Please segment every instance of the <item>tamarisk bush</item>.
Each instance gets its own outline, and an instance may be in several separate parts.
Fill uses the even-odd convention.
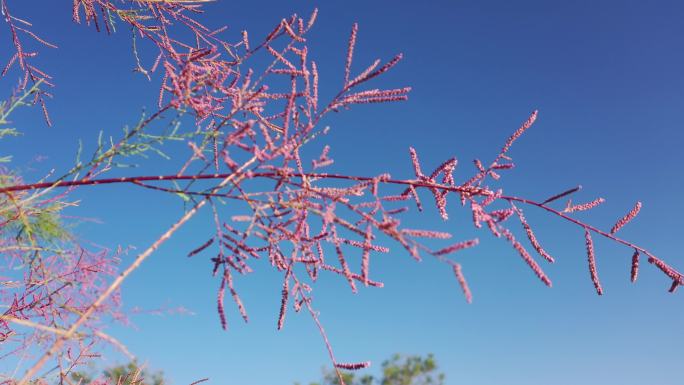
[[[100,329],[108,321],[125,319],[119,307],[119,288],[132,272],[201,210],[211,210],[214,231],[187,252],[189,257],[208,255],[212,273],[219,281],[216,305],[220,327],[230,326],[223,307],[228,294],[246,322],[249,315],[234,284],[234,276],[251,274],[254,259],[266,259],[282,278],[281,305],[274,325],[281,330],[289,310],[308,312],[321,333],[334,368],[352,370],[368,367],[369,362],[347,362],[336,358],[311,298],[318,276],[338,275],[355,293],[359,286],[383,287],[371,272],[371,257],[391,251],[378,240],[387,237],[416,260],[431,256],[450,267],[468,302],[473,298],[464,273],[454,255],[479,243],[478,239],[459,240],[455,233],[405,227],[401,215],[414,208],[421,212],[429,199],[444,221],[454,209],[469,210],[474,227],[505,241],[546,287],[553,284],[540,263],[554,263],[554,258],[537,238],[522,209],[536,209],[581,228],[585,235],[589,275],[599,295],[603,294],[592,237],[602,237],[624,246],[632,256],[631,280],[636,281],[642,255],[671,282],[671,293],[684,283],[682,274],[645,248],[620,237],[619,230],[635,218],[643,206],[639,202],[608,231],[576,218],[573,213],[590,210],[605,202],[602,198],[563,204],[559,201],[580,194],[579,186],[540,200],[506,194],[499,181],[514,165],[509,153],[516,141],[534,125],[539,113],[534,110],[506,141],[492,161],[474,160],[474,172],[469,172],[453,157],[436,166],[422,164],[419,152],[409,147],[405,163],[414,175],[407,179],[382,175],[353,175],[324,172],[334,162],[329,144],[324,146],[316,159],[305,159],[300,149],[325,139],[327,115],[362,104],[406,101],[411,88],[373,89],[373,81],[401,62],[402,54],[360,66],[353,62],[359,26],[351,26],[340,90],[329,100],[319,99],[319,84],[326,84],[309,52],[306,39],[316,20],[317,10],[308,17],[293,16],[280,20],[266,36],[255,37],[247,32],[225,38],[225,28],[212,29],[201,23],[202,0],[73,0],[72,20],[108,34],[125,27],[133,31],[133,55],[137,72],[148,78],[161,78],[161,86],[154,94],[158,107],[116,138],[99,138],[95,152],[86,161],[79,152],[75,166],[60,176],[47,175],[40,181],[25,181],[8,167],[0,170],[0,212],[3,267],[2,297],[8,305],[0,319],[0,340],[12,353],[2,358],[38,356],[22,376],[9,375],[3,379],[6,384],[29,384],[53,360],[61,382],[69,383],[71,372],[95,355],[94,345],[101,340],[126,351],[123,345]],[[113,252],[82,244],[64,228],[62,211],[71,205],[68,194],[80,187],[103,188],[120,183],[180,196],[188,206],[176,221],[122,270],[117,269],[119,250]],[[13,14],[8,0],[0,0],[3,19],[10,32],[12,53],[1,75],[20,74],[20,81],[5,104],[0,105],[0,137],[17,134],[17,129],[9,127],[9,114],[20,106],[39,105],[49,126],[50,75],[31,64],[41,49],[58,47],[31,32],[31,23]],[[163,143],[183,141],[187,156],[179,169],[151,175],[107,176],[119,164],[132,157],[161,152]],[[445,242],[433,248],[434,240]]]

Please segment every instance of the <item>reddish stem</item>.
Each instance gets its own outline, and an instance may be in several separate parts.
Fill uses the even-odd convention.
[[[224,179],[235,173],[223,174],[179,175],[139,176],[117,178],[87,179],[72,181],[58,181],[19,185],[0,188],[0,193],[6,193],[50,188],[122,183],[132,183],[137,184],[148,181],[208,180],[215,179]],[[612,234],[580,221],[544,204],[528,199],[512,196],[503,196],[499,198],[511,202],[518,202],[537,207],[547,211],[561,218],[592,232],[641,252],[653,259],[660,261],[657,257],[644,248],[616,236]],[[427,181],[390,179],[382,181],[385,183],[428,188],[474,195],[490,196],[492,192],[486,189],[470,186],[450,186],[432,183]],[[355,176],[324,173],[291,173],[286,177],[332,179],[337,179],[355,181],[373,181],[374,177]],[[275,172],[257,172],[250,175],[253,177],[272,178],[285,176]],[[674,278],[680,285],[684,285],[684,276],[677,272]]]

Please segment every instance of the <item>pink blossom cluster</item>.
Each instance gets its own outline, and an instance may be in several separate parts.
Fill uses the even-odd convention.
[[[361,104],[406,101],[410,87],[383,89],[367,87],[368,82],[386,73],[401,61],[401,53],[384,62],[378,59],[354,76],[354,55],[360,29],[354,23],[347,46],[342,85],[330,100],[319,100],[319,70],[307,43],[307,35],[316,21],[317,11],[305,19],[296,15],[280,20],[266,37],[256,38],[244,31],[233,44],[221,38],[224,28],[210,29],[192,17],[201,10],[201,4],[181,1],[136,1],[138,12],[124,12],[109,0],[74,0],[73,19],[110,31],[106,12],[115,13],[136,32],[136,36],[155,46],[155,58],[147,68],[136,49],[137,70],[147,76],[163,70],[158,111],[138,126],[137,133],[167,114],[187,112],[194,117],[193,138],[186,141],[187,159],[180,169],[154,175],[132,175],[116,178],[95,178],[108,169],[109,158],[94,163],[84,178],[29,184],[17,182],[0,189],[4,199],[32,190],[124,183],[181,196],[193,206],[125,271],[130,272],[202,207],[212,209],[212,231],[188,253],[188,257],[208,256],[209,269],[218,280],[216,298],[219,325],[226,330],[229,326],[224,297],[229,294],[245,322],[250,318],[238,292],[240,278],[255,272],[256,260],[265,260],[282,277],[281,300],[274,327],[283,329],[288,310],[308,312],[320,331],[335,369],[358,370],[370,364],[338,362],[312,302],[315,283],[324,275],[340,276],[354,294],[364,287],[383,287],[371,267],[372,259],[388,253],[391,245],[398,245],[417,261],[429,255],[449,266],[468,303],[473,295],[464,275],[461,255],[479,243],[479,238],[453,241],[454,233],[407,226],[405,214],[413,208],[424,211],[423,197],[429,196],[443,221],[458,204],[472,217],[473,226],[496,238],[503,238],[543,284],[553,286],[537,259],[554,262],[523,213],[522,207],[544,211],[583,229],[591,279],[598,294],[602,293],[592,235],[603,237],[633,250],[631,280],[637,280],[640,254],[672,280],[671,292],[684,283],[683,275],[647,250],[614,234],[638,215],[640,202],[608,232],[572,217],[575,212],[592,210],[606,201],[602,198],[576,205],[569,200],[563,209],[554,207],[555,202],[580,191],[579,186],[540,201],[508,195],[500,185],[506,172],[515,167],[508,151],[539,118],[536,110],[512,134],[491,163],[474,160],[474,174],[457,175],[458,160],[452,156],[427,173],[415,148],[410,147],[407,166],[409,178],[394,178],[388,174],[357,176],[323,171],[339,165],[333,162],[330,145],[324,145],[315,159],[308,159],[301,148],[315,145],[328,131],[320,124],[325,115]],[[13,258],[29,266],[16,291],[2,292],[13,303],[7,316],[42,326],[52,323],[79,325],[91,315],[81,317],[108,296],[105,281],[113,272],[110,257],[80,250],[76,252],[41,254],[31,260],[24,251]],[[28,57],[14,34],[13,42],[21,68],[27,71],[38,71],[23,62]],[[191,31],[194,41],[178,41],[172,31],[177,25]],[[16,31],[18,20],[10,17],[4,0],[0,0],[7,23]],[[75,353],[55,342],[45,355],[55,350],[69,357]],[[116,295],[96,313],[113,312],[117,304]],[[13,329],[7,320],[1,322],[6,340]],[[96,316],[82,329],[98,331]],[[24,376],[29,379],[47,358],[42,359]],[[19,222],[21,206],[16,217],[3,224],[4,228]],[[126,275],[120,275],[109,288],[117,288]],[[114,151],[127,143],[132,132],[114,147]],[[261,61],[268,63],[263,71],[254,70]],[[64,314],[51,311],[54,306],[62,306]]]

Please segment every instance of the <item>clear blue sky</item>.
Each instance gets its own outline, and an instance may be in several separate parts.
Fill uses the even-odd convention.
[[[345,48],[351,23],[360,22],[355,69],[402,51],[406,58],[379,86],[413,86],[409,102],[400,105],[364,106],[328,119],[333,131],[325,140],[331,143],[336,172],[375,175],[384,170],[401,177],[412,177],[406,147],[415,146],[428,166],[454,155],[462,161],[461,178],[471,173],[470,159],[492,159],[506,138],[533,109],[540,109],[539,121],[510,151],[518,166],[503,183],[510,194],[541,198],[582,183],[582,199],[607,198],[605,206],[583,217],[606,229],[639,199],[645,203],[639,218],[623,230],[623,235],[647,247],[680,269],[684,269],[681,234],[684,212],[682,163],[684,95],[684,3],[677,1],[433,1],[426,4],[404,1],[285,2],[221,0],[207,7],[207,25],[228,25],[232,37],[246,27],[254,37],[268,32],[274,23],[294,12],[305,14],[319,6],[319,20],[310,37],[312,56],[321,64],[321,84],[331,93],[341,84]],[[519,257],[502,241],[480,233],[482,245],[459,256],[474,293],[474,304],[466,305],[449,268],[430,260],[417,264],[400,249],[374,260],[373,271],[387,286],[351,294],[342,279],[332,276],[317,285],[315,301],[340,361],[372,360],[376,367],[392,353],[435,354],[451,385],[682,384],[684,301],[681,293],[667,294],[670,282],[652,266],[644,263],[638,283],[629,283],[630,250],[597,240],[596,249],[605,295],[597,298],[587,272],[582,231],[528,208],[528,218],[558,263],[545,267],[555,284],[551,290],[540,284]],[[252,276],[236,282],[253,321],[243,326],[235,309],[228,305],[231,330],[221,332],[215,309],[217,280],[211,278],[207,258],[186,259],[185,254],[210,234],[209,218],[200,215],[152,257],[125,285],[124,297],[127,307],[187,306],[194,316],[133,316],[136,328],[113,327],[112,332],[154,368],[162,369],[178,385],[209,376],[212,384],[271,385],[316,380],[328,360],[322,341],[308,315],[289,315],[284,331],[275,332],[281,279],[262,264]],[[61,46],[57,51],[43,50],[41,66],[54,75],[57,86],[50,107],[55,126],[49,129],[27,111],[16,116],[26,136],[0,142],[1,153],[14,153],[17,167],[39,154],[49,158],[26,173],[36,176],[51,168],[66,169],[72,163],[78,138],[93,144],[100,129],[113,134],[144,106],[154,107],[157,86],[130,72],[134,65],[127,31],[109,37],[70,23],[70,2],[8,0],[18,17],[30,16],[38,33]],[[77,231],[87,240],[113,247],[120,244],[145,248],[178,216],[182,208],[176,199],[126,186],[82,189],[77,194],[82,206],[73,214],[99,218],[103,224],[82,224]],[[415,226],[454,230],[465,239],[475,234],[464,211],[442,224],[433,209],[413,218]],[[153,162],[159,172],[174,171],[160,162]],[[13,81],[1,79],[2,90],[8,90]],[[0,37],[7,48],[8,36],[3,27]]]

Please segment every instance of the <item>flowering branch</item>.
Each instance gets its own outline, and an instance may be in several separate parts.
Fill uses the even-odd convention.
[[[19,250],[7,255],[31,266],[9,311],[0,318],[4,340],[13,337],[7,319],[54,335],[38,360],[29,368],[17,384],[28,384],[48,361],[61,358],[66,347],[84,326],[97,330],[94,322],[103,311],[115,311],[118,288],[153,252],[206,205],[212,208],[213,231],[187,254],[194,258],[208,253],[212,275],[218,276],[217,311],[221,328],[229,328],[223,301],[228,291],[245,321],[249,318],[237,289],[237,277],[252,273],[253,260],[263,258],[282,275],[281,299],[275,326],[282,329],[289,307],[298,313],[304,308],[316,323],[341,383],[345,384],[339,369],[356,370],[370,365],[366,362],[338,362],[312,301],[313,285],[324,271],[340,276],[356,294],[360,286],[382,287],[383,283],[373,279],[370,259],[391,249],[378,241],[385,235],[416,260],[429,254],[450,267],[468,303],[473,297],[457,255],[479,244],[479,239],[451,241],[454,233],[405,227],[402,216],[415,204],[419,212],[426,206],[421,196],[429,195],[443,220],[448,220],[451,209],[447,202],[455,201],[471,213],[473,225],[507,241],[544,284],[551,287],[552,281],[508,224],[517,219],[531,247],[547,263],[556,261],[543,246],[522,212],[530,207],[541,209],[584,230],[590,276],[599,295],[603,293],[596,267],[596,255],[592,236],[599,235],[633,250],[631,280],[637,280],[640,254],[672,280],[671,291],[684,284],[684,277],[677,270],[642,247],[616,236],[617,232],[636,217],[642,207],[640,202],[607,232],[571,216],[575,212],[592,210],[606,201],[602,198],[575,205],[569,199],[563,209],[554,208],[555,203],[580,191],[579,186],[539,201],[507,194],[497,186],[505,172],[515,167],[509,152],[516,141],[533,126],[538,116],[535,110],[509,138],[490,164],[474,159],[475,173],[461,179],[456,174],[458,159],[449,157],[430,172],[421,163],[417,150],[409,148],[412,178],[392,178],[389,174],[358,176],[319,171],[335,163],[327,144],[316,159],[306,159],[300,150],[328,132],[319,126],[327,115],[356,105],[405,101],[411,88],[360,88],[400,63],[401,53],[384,63],[378,59],[354,76],[354,60],[359,28],[354,24],[348,41],[341,89],[327,102],[319,100],[319,73],[305,40],[317,17],[316,11],[306,20],[296,15],[283,19],[262,39],[254,39],[244,30],[237,42],[230,43],[219,37],[225,28],[210,29],[193,18],[202,11],[202,1],[135,0],[129,10],[110,0],[73,0],[72,20],[114,32],[114,19],[131,28],[133,34],[154,47],[156,56],[148,67],[134,39],[133,48],[137,71],[149,78],[157,71],[162,72],[157,110],[108,146],[100,139],[91,161],[78,163],[63,176],[27,183],[7,172],[0,173],[1,250]],[[67,207],[66,195],[78,187],[103,186],[123,183],[177,195],[191,203],[178,220],[110,282],[103,283],[103,277],[116,275],[103,256],[85,253],[74,261],[73,254],[44,255],[51,251],[48,234],[56,235],[56,219],[48,215]],[[149,175],[102,176],[116,166],[117,159],[153,151],[173,140],[182,141],[186,159],[178,171]],[[53,315],[45,325],[35,320],[54,310],[53,304],[63,292],[76,297],[71,285],[88,288],[87,295],[79,296],[78,311],[69,313],[67,326],[58,321],[61,314]],[[0,0],[4,17],[12,32],[15,60],[33,81],[26,55],[16,30],[35,36],[17,26],[18,20],[10,15],[4,0]],[[176,114],[169,131],[155,134],[151,125],[169,114]],[[172,26],[179,26],[194,37],[188,43],[173,38]],[[259,56],[268,63],[259,74],[249,64]],[[188,114],[195,119],[192,129],[181,128],[181,116]],[[232,200],[228,215],[221,208],[224,198]],[[45,82],[47,75],[36,76],[35,83]],[[81,349],[85,358],[90,345]],[[451,240],[436,248],[434,243]]]

